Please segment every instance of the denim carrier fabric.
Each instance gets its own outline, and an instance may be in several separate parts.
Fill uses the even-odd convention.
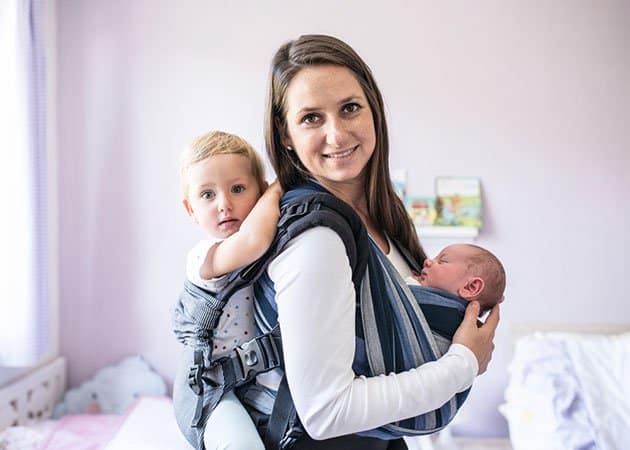
[[[281,344],[273,284],[266,272],[267,266],[291,239],[307,229],[317,226],[328,226],[341,235],[353,270],[353,281],[357,295],[356,348],[353,369],[357,375],[373,376],[407,370],[437,359],[447,351],[454,332],[461,321],[466,302],[455,296],[434,289],[407,285],[375,242],[367,237],[365,227],[349,206],[334,197],[332,210],[325,208],[313,215],[309,202],[331,195],[320,184],[309,182],[299,188],[287,192],[282,199],[278,235],[269,250],[260,260],[230,275],[227,288],[218,293],[212,293],[187,283],[174,311],[173,326],[176,336],[186,347],[174,385],[174,405],[178,426],[194,448],[203,449],[203,429],[209,415],[225,392],[238,387],[237,394],[246,406],[253,406],[252,417],[267,416],[288,398],[288,408],[292,408],[291,426],[285,434],[273,439],[283,441],[278,445],[269,443],[269,435],[265,440],[266,448],[289,448],[299,436],[300,423],[284,382],[286,392],[273,408],[273,396],[251,383],[257,372],[247,357],[250,353],[238,348],[229,356],[222,358],[219,365],[211,359],[211,337],[223,307],[232,294],[243,287],[254,283],[255,315],[259,335],[256,348],[264,355],[264,367],[259,373],[283,366]],[[394,439],[405,436],[430,434],[440,430],[450,422],[468,394],[468,390],[458,394],[437,410],[364,432],[359,435],[384,439]],[[396,246],[413,268],[418,269],[406,249]],[[251,398],[266,399],[257,404]]]

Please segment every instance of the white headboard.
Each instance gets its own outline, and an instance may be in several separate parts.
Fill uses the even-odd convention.
[[[65,360],[62,356],[47,364],[34,370],[28,374],[8,385],[0,388],[0,431],[9,426],[28,425],[49,418],[55,405],[60,399],[64,393],[66,381],[65,376]]]
[[[521,323],[509,323],[508,327],[514,343],[520,337],[538,332],[552,332],[575,333],[600,334],[609,335],[630,332],[630,323],[616,324],[591,324],[542,322],[525,322]]]

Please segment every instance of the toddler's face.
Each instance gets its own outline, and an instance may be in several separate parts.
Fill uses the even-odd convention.
[[[242,155],[232,154],[225,154],[212,156],[193,165],[188,169],[188,179],[189,183],[188,198],[184,200],[184,204],[189,214],[205,233],[215,238],[225,238],[237,231],[261,195],[260,187],[251,172],[251,164],[248,158]]]
[[[452,245],[443,249],[436,258],[432,259],[427,258],[424,263],[419,279],[421,285],[441,289],[459,296],[458,290],[464,286],[469,278],[468,269],[468,257],[470,249],[463,245]]]

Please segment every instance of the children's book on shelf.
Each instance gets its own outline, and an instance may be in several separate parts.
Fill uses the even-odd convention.
[[[434,197],[419,196],[407,196],[405,199],[405,206],[408,213],[416,227],[426,226],[430,226],[434,224],[436,218],[435,199]]]
[[[393,169],[395,170],[390,170],[390,174],[393,185],[394,190],[401,200],[405,201],[404,200],[406,196],[407,174],[405,170],[401,169]]]
[[[436,177],[435,191],[436,193],[436,216],[435,225],[448,226],[463,226],[481,228],[482,220],[481,188],[479,178],[473,177]]]

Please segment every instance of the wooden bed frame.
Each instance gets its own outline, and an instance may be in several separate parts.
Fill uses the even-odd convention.
[[[0,389],[0,431],[10,426],[26,426],[47,419],[51,416],[54,407],[63,395],[66,385],[66,363],[64,357],[59,357],[50,362],[37,368]]]

